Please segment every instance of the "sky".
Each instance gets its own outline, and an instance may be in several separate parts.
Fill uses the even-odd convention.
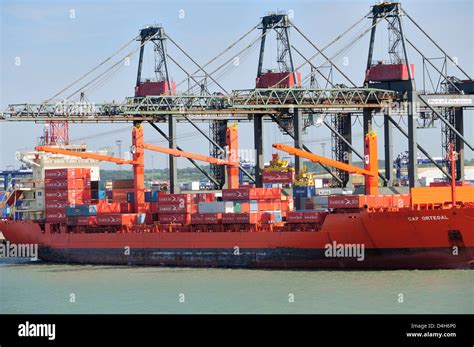
[[[367,13],[375,2],[358,0],[352,1],[209,1],[15,1],[3,0],[0,5],[0,70],[0,106],[2,110],[12,103],[37,103],[49,98],[103,60],[136,35],[142,27],[152,24],[163,25],[167,33],[200,64],[205,63],[258,23],[260,17],[272,11],[281,11],[289,14],[296,26],[320,48],[327,44]],[[474,72],[474,1],[414,0],[401,2],[404,8],[426,32],[472,76]],[[73,143],[87,143],[90,150],[107,149],[118,155],[117,141],[122,140],[122,153],[127,152],[131,142],[131,124],[70,124],[70,137]],[[363,81],[369,41],[369,36],[365,35],[352,46],[336,55],[345,44],[369,27],[369,19],[365,19],[358,27],[326,52],[349,78],[361,87]],[[0,170],[10,165],[19,166],[15,159],[15,152],[30,149],[35,146],[44,128],[44,124],[2,122],[0,126]],[[239,57],[238,64],[230,63],[228,71],[218,81],[227,91],[254,88],[258,57],[258,43],[241,54],[236,54],[259,35],[256,30],[225,58]],[[129,64],[120,64],[120,69],[101,86],[86,89],[86,98],[92,102],[119,101],[133,95],[137,65],[137,53],[131,57]],[[208,155],[209,144],[190,124],[178,124],[177,143],[185,150]],[[303,141],[313,151],[327,156],[331,154],[330,130],[317,125],[306,128]],[[437,123],[434,129],[418,129],[418,141],[434,156],[441,156],[441,128]],[[404,27],[406,35],[428,57],[440,57],[440,52],[405,18]],[[271,160],[272,143],[280,142],[290,143],[290,139],[282,134],[276,125],[268,123],[264,129],[265,161]],[[387,59],[388,35],[384,25],[377,30],[374,59]],[[251,123],[240,123],[239,128],[240,148],[250,151],[254,146]],[[276,68],[276,37],[268,36],[264,64],[264,68]],[[314,50],[296,31],[290,33],[293,45],[308,57],[314,54]],[[148,168],[164,168],[168,166],[166,156],[158,153],[147,153],[146,164]],[[195,66],[168,41],[168,52],[188,71],[195,71]],[[422,87],[422,61],[414,50],[408,49],[409,58],[414,63],[417,87]],[[357,150],[362,151],[362,134],[361,119],[354,119],[353,142]],[[149,49],[145,52],[143,77],[153,77],[153,52]],[[394,129],[394,155],[407,150],[407,140]],[[473,110],[465,113],[465,137],[473,143]],[[149,125],[145,130],[145,141],[161,145],[167,144]],[[170,76],[179,83],[185,79],[184,73],[174,64],[170,63]],[[379,135],[379,153],[383,155],[381,117],[375,119],[375,129]],[[349,83],[334,72],[334,83]],[[189,162],[179,157],[178,167],[189,166]],[[449,64],[448,73],[464,77]],[[210,127],[204,122],[199,127],[208,133]],[[325,61],[318,56],[312,63],[319,65]],[[473,158],[473,152],[466,148],[466,158]],[[309,73],[306,66],[300,69],[304,77]],[[114,164],[104,164],[103,168],[115,168]],[[214,84],[210,92],[221,91]],[[186,91],[185,82],[177,90]],[[220,65],[209,65],[208,72]],[[303,61],[296,56],[296,66]],[[115,59],[125,56],[125,51]],[[165,131],[167,125],[159,125]]]

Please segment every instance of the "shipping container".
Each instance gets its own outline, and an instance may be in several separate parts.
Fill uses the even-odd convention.
[[[315,187],[313,186],[294,186],[293,189],[293,196],[296,197],[305,197],[305,198],[314,196],[315,194]]]
[[[106,196],[106,194],[105,190],[91,190],[91,198],[95,200],[105,200]]]
[[[104,181],[91,181],[91,189],[94,190],[105,190],[106,188],[106,182]]]
[[[239,188],[237,189],[222,189],[222,199],[227,201],[240,200],[254,200],[259,199],[257,200],[272,199],[281,199],[281,188]]]
[[[57,222],[61,223],[66,222],[66,217],[65,210],[60,211],[58,210],[56,211],[46,211],[45,213],[46,221],[49,222]]]
[[[45,190],[86,190],[90,189],[90,179],[46,179],[45,182]]]
[[[158,191],[147,191],[149,192],[145,192],[145,202],[157,202],[158,200]]]
[[[194,213],[196,214],[191,214],[191,224],[217,224],[220,222],[221,218],[222,215],[218,213],[208,213],[204,214],[198,213]]]
[[[118,202],[127,202],[127,196],[130,191],[129,189],[114,189],[113,191],[112,189],[111,197],[113,201]]]
[[[84,201],[91,199],[91,190],[45,190],[45,197],[46,203],[48,200],[61,201],[67,201],[70,203],[84,203]]]
[[[70,216],[68,217],[67,218],[67,224],[70,225],[78,225],[82,226],[87,225],[96,225],[97,223],[97,217],[95,216]]]
[[[137,223],[137,214],[98,214],[96,218],[99,225],[136,225]]]
[[[64,168],[62,169],[46,169],[45,172],[45,179],[60,179],[71,180],[79,178],[89,178],[90,180],[91,175],[90,168]]]
[[[265,183],[289,183],[293,182],[295,173],[292,169],[287,171],[263,171],[262,176],[262,182]]]
[[[366,196],[364,195],[349,195],[347,196],[329,196],[328,199],[328,207],[331,208],[363,208],[366,204]]]
[[[97,213],[100,214],[107,214],[120,213],[121,211],[121,203],[111,203],[103,201],[100,201],[97,205]]]
[[[124,202],[123,203],[119,203],[120,207],[120,213],[129,213],[133,212],[133,205],[132,203]]]
[[[161,195],[161,193],[158,198],[159,205],[160,204],[186,204],[194,202],[196,198],[194,194],[165,194]]]
[[[78,205],[71,206],[67,206],[66,209],[66,216],[93,216],[97,214],[97,206],[95,205],[88,205],[86,204],[82,205],[80,204],[76,204]]]
[[[191,220],[191,215],[187,213],[176,213],[172,214],[160,214],[158,215],[158,219],[159,223],[164,224],[189,224]]]
[[[199,202],[214,202],[216,198],[214,193],[199,193],[197,194],[196,195],[196,201]]]
[[[166,214],[185,213],[196,213],[198,212],[198,208],[196,204],[164,204],[158,203],[158,213]]]
[[[322,223],[323,220],[325,215],[325,212],[313,211],[288,211],[286,215],[286,219],[287,223]]]
[[[198,205],[198,213],[203,214],[212,213],[210,214],[221,213],[229,213],[234,212],[234,203],[229,201],[217,201],[213,202],[199,202]]]
[[[122,190],[124,189],[128,191],[133,190],[134,186],[134,180],[132,179],[120,179],[116,180],[113,180],[112,183],[112,189],[115,190]]]
[[[54,210],[63,209],[65,212],[66,207],[70,205],[68,201],[66,200],[47,200],[45,203],[45,210]]]
[[[222,216],[222,223],[225,224],[254,224],[259,222],[260,214],[258,213],[223,213]]]

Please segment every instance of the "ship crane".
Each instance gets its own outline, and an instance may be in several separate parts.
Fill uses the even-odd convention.
[[[308,159],[314,162],[320,163],[354,174],[364,175],[365,179],[365,189],[367,195],[378,195],[378,167],[377,144],[377,138],[375,132],[370,132],[365,136],[364,143],[364,168],[362,168],[321,156],[283,144],[273,144],[273,147],[277,149],[299,157]]]
[[[144,143],[143,137],[143,127],[137,122],[134,126],[132,132],[132,148],[133,160],[128,160],[111,156],[101,155],[95,153],[85,152],[80,152],[49,146],[38,146],[34,148],[39,151],[78,157],[85,159],[92,159],[100,161],[112,162],[121,165],[133,165],[134,189],[134,211],[137,213],[145,213],[144,180],[144,149],[168,154],[174,156],[187,158],[206,162],[218,165],[224,165],[227,167],[228,183],[228,188],[238,188],[239,184],[238,137],[238,132],[237,125],[227,127],[226,137],[228,149],[228,159],[226,160],[192,153]]]

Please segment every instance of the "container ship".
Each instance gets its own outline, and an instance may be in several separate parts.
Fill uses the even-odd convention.
[[[365,178],[365,194],[351,194],[319,190],[322,195],[313,196],[315,189],[310,179],[295,177],[295,172],[275,156],[263,175],[269,187],[261,188],[241,184],[238,179],[237,159],[229,154],[226,160],[189,153],[144,143],[142,126],[137,122],[132,129],[133,160],[126,160],[79,148],[52,146],[39,146],[32,152],[22,154],[21,160],[33,168],[32,178],[11,192],[4,202],[9,206],[18,206],[14,215],[1,221],[0,230],[9,242],[17,244],[39,244],[39,259],[50,262],[92,264],[286,269],[459,269],[472,267],[474,256],[474,187],[461,182],[437,183],[429,187],[411,188],[409,194],[379,194],[378,183],[377,139],[375,133],[365,135],[365,162],[363,168],[343,163],[281,144],[272,145],[278,150],[316,162],[320,162]],[[173,194],[145,189],[144,180],[144,149],[226,165],[227,187],[221,191]],[[130,180],[114,180],[109,190],[100,179],[99,161],[107,161],[132,165],[134,177]],[[238,146],[237,125],[227,127],[227,141],[230,153],[234,153]],[[304,202],[302,208],[296,211],[294,203],[298,198]],[[294,182],[292,189],[285,189],[285,184]]]

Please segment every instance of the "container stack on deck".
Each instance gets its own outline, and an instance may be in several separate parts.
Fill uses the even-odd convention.
[[[87,205],[91,203],[91,192],[90,169],[84,168],[68,168],[66,169],[51,169],[45,170],[45,216],[47,222],[58,223],[62,223],[66,222],[66,207],[70,206]]]
[[[175,224],[189,224],[191,221],[191,215],[198,212],[198,208],[197,199],[195,194],[170,194],[159,196],[157,205],[158,219],[159,223],[164,224],[172,223]]]

